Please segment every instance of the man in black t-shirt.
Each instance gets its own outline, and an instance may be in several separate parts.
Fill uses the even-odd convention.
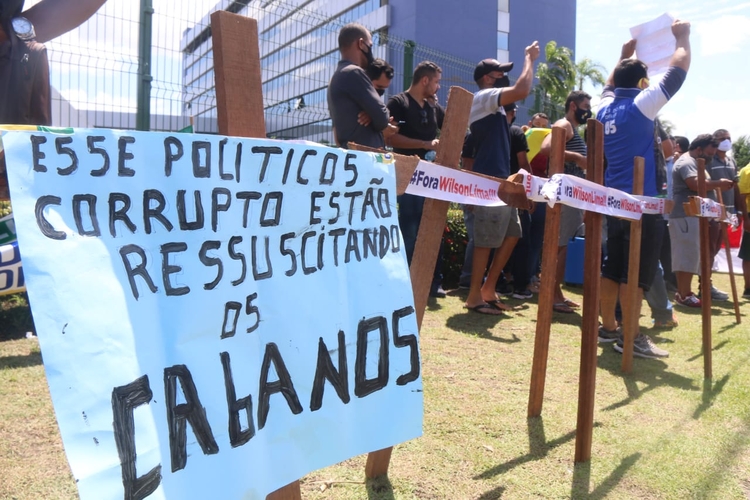
[[[415,69],[410,87],[405,91],[391,97],[387,104],[388,111],[400,130],[388,139],[388,144],[393,147],[394,152],[405,155],[416,155],[423,159],[427,158],[431,151],[435,151],[439,143],[438,132],[442,125],[445,111],[437,102],[436,94],[439,88],[442,71],[434,62],[422,61]],[[404,240],[404,246],[410,266],[423,210],[424,198],[408,194],[398,196],[399,210],[399,222]],[[442,248],[441,248],[430,293],[434,297],[444,297],[445,293],[441,286]]]

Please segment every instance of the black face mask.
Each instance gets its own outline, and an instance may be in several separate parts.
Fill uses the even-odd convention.
[[[385,89],[379,89],[381,88],[377,89],[376,88],[376,93],[377,91],[378,95],[382,97],[385,93]]]
[[[496,88],[505,88],[510,86],[510,82],[509,78],[506,74],[505,76],[498,78],[496,78],[493,87]]]
[[[585,124],[588,119],[592,117],[592,111],[589,109],[577,108],[575,112],[575,116],[576,120],[579,124]]]
[[[7,22],[21,14],[23,9],[24,0],[0,0],[0,22],[4,27]]]
[[[371,66],[374,62],[374,57],[372,51],[372,46],[369,46],[367,52],[366,52],[360,48],[359,50],[364,54],[367,60],[367,66]]]

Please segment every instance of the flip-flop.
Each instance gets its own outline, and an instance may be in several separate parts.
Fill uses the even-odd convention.
[[[484,303],[472,307],[464,306],[471,311],[479,314],[495,316],[505,316],[504,311],[501,310],[492,305]],[[494,312],[487,312],[492,311]],[[500,313],[497,312],[500,311]]]
[[[561,303],[557,303],[553,304],[553,310],[556,312],[561,313],[570,314],[574,313],[574,310],[564,302],[559,302]]]
[[[507,312],[516,310],[516,307],[510,306],[506,304],[500,300],[489,300],[491,301],[486,301],[488,305],[500,311]]]
[[[579,304],[574,301],[570,299],[566,298],[565,300],[564,298],[564,304],[571,308],[576,309],[581,307],[580,304]]]

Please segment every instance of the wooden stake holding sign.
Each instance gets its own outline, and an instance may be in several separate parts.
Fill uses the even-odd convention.
[[[542,255],[542,277],[538,299],[538,309],[528,408],[528,417],[536,417],[541,415],[544,393],[549,346],[549,340],[553,310],[555,280],[550,278],[556,275],[560,221],[560,217],[562,206],[559,202],[552,208],[547,207],[546,214]],[[566,130],[561,126],[552,126],[551,150],[549,165],[549,176],[563,172],[566,137]]]
[[[621,370],[625,373],[630,373],[632,369],[634,341],[639,328],[640,307],[642,298],[639,287],[639,279],[642,227],[642,220],[632,220],[630,224],[630,240],[628,270],[628,277],[626,289],[626,300],[621,300],[621,306],[623,310],[623,346]],[[636,157],[634,161],[634,171],[633,190],[632,195],[643,195],[643,186],[645,161],[643,157]]]
[[[417,324],[420,329],[426,308],[438,253],[446,222],[449,202],[427,198],[424,202],[423,212],[411,265],[410,270],[417,320]],[[450,87],[446,111],[435,161],[436,164],[452,168],[458,168],[466,130],[469,123],[469,117],[473,100],[473,94],[459,87]],[[386,474],[388,470],[392,447],[369,453],[366,466],[366,477],[371,478]],[[397,166],[397,183],[403,185],[398,179],[406,177],[406,185],[411,177],[414,169],[401,171]]]
[[[590,461],[593,433],[594,408],[598,347],[599,310],[601,283],[601,262],[602,214],[594,212],[585,212],[585,224],[586,232],[585,243],[581,354],[579,376],[579,393],[575,448],[575,463]],[[587,125],[587,180],[603,185],[603,124],[595,119],[589,119]]]
[[[741,317],[739,308],[738,295],[731,251],[727,228],[727,223],[723,222],[719,222],[720,224],[723,243],[725,248],[731,286],[732,296],[735,313],[736,324],[741,324]],[[717,188],[714,190],[718,202],[724,206],[723,198],[721,189]]]
[[[704,360],[704,378],[708,380],[712,378],[712,343],[711,320],[711,308],[712,304],[711,293],[711,258],[709,244],[709,220],[704,217],[699,217],[700,237],[700,261],[701,281],[700,285],[702,309],[702,344]],[[707,194],[705,166],[705,160],[701,158],[697,159],[698,175],[698,197],[705,198]]]
[[[242,137],[266,138],[257,20],[221,10],[211,14],[211,29],[213,41],[214,67],[217,109],[218,134]],[[268,500],[301,500],[300,484],[298,480],[268,495]]]

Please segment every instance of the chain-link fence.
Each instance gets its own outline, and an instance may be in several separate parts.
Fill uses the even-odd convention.
[[[387,2],[380,0],[330,2],[323,0],[153,0],[153,12],[149,11],[150,1],[110,0],[89,21],[79,28],[48,43],[53,91],[53,124],[59,126],[137,129],[139,88],[148,95],[146,120],[151,130],[177,131],[192,125],[195,131],[216,132],[216,118],[210,12],[221,9],[258,19],[266,127],[269,136],[283,139],[302,138],[322,142],[332,142],[331,125],[326,99],[327,85],[339,59],[336,36],[344,24],[356,20],[373,31],[374,55],[387,60],[395,68],[395,76],[385,98],[407,88],[413,67],[421,61],[430,59],[443,69],[439,99],[445,105],[449,86],[457,85],[474,92],[476,88],[471,76],[476,63],[390,36],[387,25]],[[534,105],[534,95],[518,105],[524,117]],[[139,39],[152,48],[139,55]],[[152,29],[148,30],[149,15]]]

